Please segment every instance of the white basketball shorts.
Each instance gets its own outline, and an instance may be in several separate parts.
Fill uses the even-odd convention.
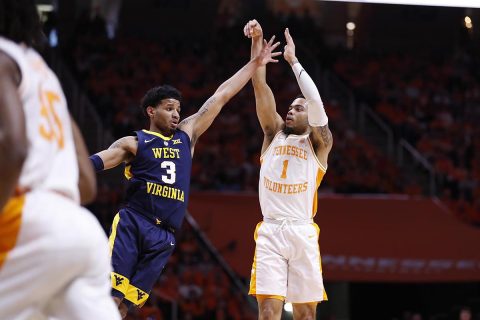
[[[318,239],[320,231],[316,223],[291,223],[287,221],[281,224],[263,221],[259,223],[256,228],[254,237],[256,246],[252,269],[249,295],[260,295],[287,301],[293,303],[300,303],[319,302],[328,300],[323,283],[320,252]]]
[[[109,276],[111,271],[107,238],[94,216],[86,210],[67,198],[52,192],[34,191],[22,196],[11,199],[0,215],[0,319],[18,320],[55,318],[60,319],[89,319],[121,319],[117,308],[110,295],[110,285]]]

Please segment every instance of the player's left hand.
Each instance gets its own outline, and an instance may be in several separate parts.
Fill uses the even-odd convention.
[[[295,54],[295,45],[293,39],[290,34],[288,28],[286,28],[285,31],[286,46],[284,47],[284,51],[283,56],[284,54],[284,59],[291,65],[297,61],[298,61]]]
[[[276,57],[282,54],[281,52],[272,52],[280,45],[280,41],[274,44],[275,36],[272,36],[272,37],[268,43],[264,38],[263,42],[263,46],[262,49],[260,53],[256,58],[260,65],[261,66],[263,66],[271,62],[275,63],[279,61],[273,58]]]

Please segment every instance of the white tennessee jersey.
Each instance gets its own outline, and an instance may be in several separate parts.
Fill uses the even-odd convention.
[[[275,137],[268,148],[260,158],[261,164],[259,183],[259,201],[264,218],[275,219],[307,220],[313,218],[317,210],[317,190],[327,169],[319,161],[315,153],[308,134],[302,135],[287,135],[280,130]]]
[[[17,186],[19,190],[33,190],[38,189],[55,191],[65,195],[79,203],[78,177],[79,172],[69,113],[65,97],[57,78],[39,54],[35,50],[0,37],[0,49],[15,61],[21,72],[21,81],[18,92],[23,105],[27,133],[28,147],[28,153]]]

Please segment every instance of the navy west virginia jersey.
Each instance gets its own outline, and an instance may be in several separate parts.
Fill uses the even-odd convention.
[[[125,171],[125,175],[128,180],[127,193],[127,207],[152,219],[156,224],[177,229],[181,226],[185,213],[188,201],[192,161],[190,139],[184,131],[178,130],[170,137],[166,137],[159,133],[146,130],[136,131],[138,142],[137,152],[133,161],[127,164]]]

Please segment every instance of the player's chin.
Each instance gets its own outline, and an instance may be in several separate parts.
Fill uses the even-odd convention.
[[[170,129],[172,130],[176,130],[178,126],[178,123],[173,123],[173,121],[170,125]]]

